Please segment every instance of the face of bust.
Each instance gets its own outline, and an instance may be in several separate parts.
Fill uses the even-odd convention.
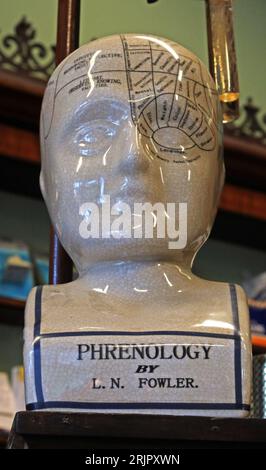
[[[217,95],[214,84],[204,66],[192,53],[175,43],[159,38],[140,35],[125,35],[100,39],[81,47],[62,62],[49,80],[42,106],[41,121],[41,149],[42,157],[41,188],[53,223],[63,245],[82,274],[91,263],[99,261],[139,259],[181,259],[185,252],[189,260],[207,237],[213,221],[223,180],[223,173],[221,124]],[[124,234],[124,225],[112,224],[121,214],[130,211],[133,230],[137,222],[135,203],[163,203],[165,208],[168,203],[175,203],[176,228],[178,228],[180,213],[179,203],[187,203],[187,241],[182,250],[169,249],[169,237],[138,238]],[[104,236],[98,238],[86,237],[80,228],[91,225],[92,203],[99,208],[100,232],[109,216],[102,217],[101,209],[108,207],[108,200],[111,208],[110,223],[105,226]]]

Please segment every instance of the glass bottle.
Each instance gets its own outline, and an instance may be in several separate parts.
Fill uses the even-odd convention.
[[[208,37],[208,43],[210,67],[210,71],[216,83],[223,112],[223,122],[226,123],[233,121],[239,117],[239,86],[234,36],[232,0],[206,0],[207,25]]]

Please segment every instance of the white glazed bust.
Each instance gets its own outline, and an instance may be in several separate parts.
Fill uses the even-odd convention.
[[[246,416],[250,401],[250,343],[247,305],[243,291],[237,286],[203,280],[192,274],[191,269],[195,255],[210,233],[224,179],[222,151],[222,121],[215,85],[206,68],[195,55],[178,44],[153,36],[127,34],[99,39],[81,47],[65,59],[51,76],[44,97],[41,116],[41,143],[42,167],[40,180],[42,192],[53,224],[61,242],[75,263],[79,276],[76,281],[66,284],[33,289],[27,301],[24,358],[26,373],[26,399],[29,409],[76,409],[85,411]],[[179,248],[169,249],[169,237],[136,235],[135,203],[165,204],[175,203],[175,218],[182,226],[178,203],[186,203],[187,233],[179,236]],[[91,208],[93,204],[103,210],[107,200],[113,210],[107,225],[108,214],[100,222],[99,237],[89,237],[89,230],[96,217]],[[124,233],[124,225],[114,222],[126,209],[131,211],[132,231]]]

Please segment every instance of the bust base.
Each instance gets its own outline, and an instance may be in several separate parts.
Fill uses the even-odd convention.
[[[199,327],[185,331],[185,322],[178,325],[172,315],[159,325],[165,329],[142,330],[139,324],[127,329],[108,329],[87,327],[74,331],[60,330],[45,332],[37,313],[41,308],[39,287],[35,296],[35,325],[33,329],[30,320],[31,306],[29,302],[26,320],[24,358],[26,373],[26,401],[28,410],[54,410],[120,414],[131,413],[136,414],[247,417],[250,406],[251,348],[248,331],[244,328],[245,324],[238,321],[238,328],[232,327],[229,332],[217,327],[206,329]],[[237,300],[235,288],[231,285],[231,292],[236,304]],[[178,327],[173,329],[175,323]]]

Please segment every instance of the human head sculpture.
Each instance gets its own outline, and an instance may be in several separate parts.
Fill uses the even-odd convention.
[[[182,261],[189,266],[196,252],[209,235],[216,212],[224,177],[222,149],[222,123],[218,97],[214,82],[202,62],[192,53],[178,44],[162,38],[147,35],[127,34],[110,36],[93,41],[77,49],[58,66],[50,78],[44,96],[41,114],[41,150],[42,166],[40,179],[41,189],[53,224],[62,244],[73,260],[81,276],[94,263],[99,261],[158,260]],[[155,237],[147,239],[131,236],[113,237],[85,238],[80,235],[80,224],[85,215],[81,208],[87,202],[102,205],[107,194],[110,198],[110,206],[116,205],[118,212],[127,204],[133,209],[133,203],[176,203],[178,213],[178,203],[187,203],[187,241],[182,250],[169,249],[168,239]]]

